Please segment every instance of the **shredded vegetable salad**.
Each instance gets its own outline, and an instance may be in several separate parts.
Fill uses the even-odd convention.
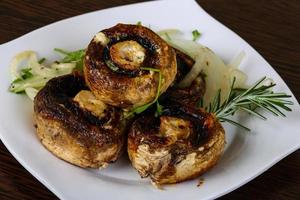
[[[39,60],[36,52],[32,51],[24,51],[16,55],[12,60],[10,64],[10,73],[12,82],[9,89],[12,92],[16,93],[20,93],[25,92],[29,98],[33,100],[38,91],[51,79],[55,77],[63,75],[72,73],[72,71],[76,69],[81,70],[82,68],[82,61],[84,53],[84,50],[80,50],[72,52],[68,52],[59,48],[54,50],[64,55],[61,61],[56,61],[50,64],[45,64],[46,59],[44,58]]]

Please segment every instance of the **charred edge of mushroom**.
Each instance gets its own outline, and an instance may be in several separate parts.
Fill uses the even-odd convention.
[[[100,117],[96,116],[89,111],[80,107],[78,103],[70,99],[64,102],[64,106],[72,112],[76,113],[76,115],[81,116],[91,124],[93,125],[100,126],[112,121],[119,121],[121,117],[116,111],[115,108],[110,108],[104,111],[105,112],[103,117]]]
[[[116,108],[110,108],[106,111],[104,116],[100,118],[100,117],[94,115],[89,111],[80,107],[78,103],[75,101],[73,99],[79,91],[88,89],[85,84],[82,76],[76,73],[67,75],[55,78],[50,80],[47,84],[42,92],[49,98],[44,103],[48,110],[54,110],[50,113],[47,114],[52,117],[62,121],[66,120],[61,114],[58,107],[63,106],[67,110],[72,113],[76,116],[79,116],[90,124],[100,126],[112,121],[115,122],[119,121],[121,117],[121,114],[117,112]],[[42,106],[35,106],[35,108],[40,108],[35,111],[40,112],[41,107]],[[39,100],[40,103],[44,101]]]
[[[192,58],[179,50],[175,48],[174,48],[176,55],[177,66],[178,68],[176,77],[176,81],[178,82],[183,79],[184,76],[190,71],[193,66],[195,62]]]
[[[128,76],[131,77],[136,77],[140,75],[142,74],[140,73],[148,73],[150,72],[146,72],[139,69],[132,70],[124,69],[112,60],[110,53],[110,48],[115,44],[119,42],[130,41],[130,40],[135,41],[139,44],[146,49],[146,57],[143,63],[142,64],[146,61],[148,56],[155,54],[157,49],[158,49],[157,45],[145,38],[135,37],[126,35],[122,35],[120,36],[115,36],[111,38],[110,37],[110,41],[103,49],[103,59],[107,67],[113,71],[119,74],[123,74]]]

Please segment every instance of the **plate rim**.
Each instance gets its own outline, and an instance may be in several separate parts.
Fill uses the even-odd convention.
[[[40,182],[56,196],[61,199],[67,199],[65,195],[56,189],[54,185],[48,183],[46,179],[42,176],[28,164],[26,162],[22,157],[17,154],[11,146],[6,143],[6,140],[3,140],[3,132],[5,132],[4,127],[0,125],[0,139],[7,149],[22,166],[33,176]],[[209,199],[213,198],[217,198],[224,195],[229,193],[238,188],[244,185],[263,173],[273,166],[281,160],[295,151],[300,148],[300,143],[290,148],[286,153],[282,154],[275,159],[269,164],[263,167],[263,169],[257,170],[258,172],[252,176],[247,179],[245,179],[241,182],[233,187],[215,195],[209,198]],[[154,3],[159,1],[152,1],[146,2],[135,3],[124,5],[108,8],[93,11],[74,16],[62,19],[46,25],[39,28],[31,31],[25,34],[10,41],[4,43],[0,45],[0,50],[4,47],[23,39],[24,37],[42,29],[55,25],[63,21],[83,16],[89,14],[94,13],[101,12],[105,10],[111,10],[116,8],[129,7],[133,5],[150,4]],[[229,28],[213,17],[202,8],[200,4],[199,4],[194,0],[188,0],[188,2],[194,2],[208,17],[217,22],[218,26],[222,26],[224,28],[236,37],[243,41],[245,43],[259,55],[273,70],[283,82],[291,93],[292,94],[294,103],[299,107],[299,103],[291,90],[284,80],[272,66],[266,61],[262,55],[253,48],[250,44]],[[174,0],[163,0],[166,1],[174,2]]]

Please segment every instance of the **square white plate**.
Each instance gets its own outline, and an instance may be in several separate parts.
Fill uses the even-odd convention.
[[[61,199],[115,199],[129,199],[133,200],[150,199],[171,199],[175,200],[190,199],[212,199],[225,194],[244,184],[262,173],[281,159],[300,147],[300,110],[299,105],[294,97],[292,99],[295,104],[292,108],[293,112],[288,113],[286,118],[278,118],[268,115],[268,121],[262,121],[252,117],[240,115],[238,119],[247,126],[252,128],[252,133],[244,132],[231,126],[225,125],[227,141],[225,152],[218,165],[203,176],[205,180],[201,187],[196,187],[197,180],[189,181],[176,185],[166,186],[164,190],[155,189],[148,180],[142,180],[131,166],[127,159],[123,158],[103,171],[82,169],[67,163],[55,157],[43,147],[37,138],[31,121],[32,109],[32,104],[25,96],[17,95],[8,92],[9,82],[9,61],[18,52],[30,49],[37,51],[41,56],[51,59],[59,59],[53,51],[55,47],[73,50],[86,47],[94,34],[100,30],[114,25],[119,22],[136,24],[138,20],[156,30],[170,28],[177,28],[184,31],[187,37],[191,37],[191,31],[198,28],[203,34],[199,42],[207,46],[213,50],[227,62],[241,50],[245,51],[248,58],[242,65],[242,70],[249,74],[250,83],[264,76],[271,77],[277,83],[276,90],[292,94],[285,83],[266,61],[249,45],[241,38],[211,17],[195,2],[191,0],[168,0],[143,3],[103,10],[94,12],[71,18],[46,26],[0,46],[0,99],[1,103],[0,124],[0,133],[1,139],[8,149],[23,166]]]

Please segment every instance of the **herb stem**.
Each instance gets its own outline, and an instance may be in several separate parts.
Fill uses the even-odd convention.
[[[160,95],[161,89],[162,79],[162,75],[160,69],[146,67],[142,67],[139,69],[147,71],[152,71],[158,73],[158,83],[156,95],[154,100],[151,101],[151,102],[141,106],[134,108],[134,110],[130,112],[126,115],[125,114],[125,118],[127,118],[133,115],[134,114],[139,114],[143,112],[147,109],[153,104],[156,103],[157,107],[157,112],[159,115],[160,111],[161,113],[162,107],[158,102],[158,99]]]
[[[220,90],[219,90],[214,99],[209,105],[207,111],[214,113],[219,120],[223,122],[227,122],[245,129],[246,130],[250,130],[242,125],[228,118],[230,116],[236,113],[237,111],[242,110],[257,117],[261,119],[266,120],[267,118],[257,111],[256,112],[257,107],[262,109],[277,116],[286,116],[281,110],[290,111],[292,110],[287,105],[293,105],[293,101],[285,100],[285,98],[290,98],[291,96],[281,92],[275,93],[271,90],[276,84],[265,85],[261,84],[267,79],[264,77],[247,89],[234,89],[235,77],[233,80],[228,97],[223,103],[221,103]]]
[[[68,55],[70,52],[64,50],[59,48],[54,48],[54,51],[58,52],[65,55]]]

